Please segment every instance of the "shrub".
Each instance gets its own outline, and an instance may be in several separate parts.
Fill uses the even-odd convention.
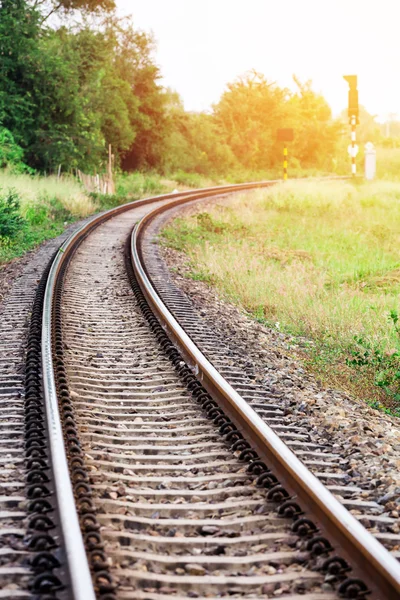
[[[12,239],[17,235],[25,223],[24,219],[20,216],[20,198],[15,190],[11,189],[4,193],[0,193],[0,237]]]
[[[46,223],[49,217],[48,210],[46,206],[42,205],[29,205],[25,207],[24,215],[26,220],[29,225],[36,226],[40,226]]]
[[[6,167],[12,165],[16,165],[22,163],[23,151],[15,142],[11,132],[4,128],[0,128],[0,167]]]

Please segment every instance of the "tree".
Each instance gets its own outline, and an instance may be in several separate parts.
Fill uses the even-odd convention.
[[[262,74],[252,71],[230,84],[219,102],[214,108],[214,115],[226,141],[232,149],[235,156],[245,168],[263,170],[280,164],[282,160],[282,144],[277,142],[277,128],[294,128],[294,141],[291,145],[291,156],[296,158],[303,167],[322,166],[331,162],[341,130],[341,125],[332,120],[330,107],[322,96],[314,92],[310,81],[303,84],[294,76],[298,90],[295,94],[284,88],[280,88],[274,83],[268,82]]]
[[[7,164],[18,155],[18,161],[40,171],[53,171],[61,164],[64,170],[77,167],[88,172],[103,169],[107,158],[108,144],[112,145],[117,163],[126,170],[155,169],[161,172],[180,169],[206,175],[224,174],[233,169],[264,170],[282,163],[282,146],[276,139],[277,128],[293,127],[296,133],[291,152],[305,167],[318,167],[330,162],[344,124],[333,121],[329,107],[324,98],[312,90],[311,82],[301,83],[296,77],[297,93],[280,87],[253,70],[230,84],[211,113],[186,113],[178,95],[162,88],[160,71],[154,60],[154,42],[151,36],[135,30],[130,20],[117,18],[114,12],[115,0],[0,0],[0,136],[3,146],[0,152],[0,165]],[[81,10],[80,21],[72,26],[68,20],[57,20],[57,26],[49,27],[47,19],[52,13],[67,14],[75,10]]]
[[[80,93],[79,61],[68,44],[63,44],[62,33],[42,28],[40,13],[22,0],[15,3],[3,3],[0,9],[0,125],[11,132],[17,144],[23,149],[25,161],[31,166],[40,170],[48,170],[62,163],[65,167],[80,166],[95,162],[104,143],[95,124],[98,119]]]
[[[167,111],[170,129],[166,142],[165,153],[165,168],[170,171],[181,170],[210,176],[221,173],[226,173],[238,165],[231,149],[222,139],[221,133],[213,116],[205,113],[191,113],[185,112],[182,101],[177,93],[167,90],[168,98]]]
[[[84,22],[78,29],[70,30],[65,25],[56,30],[46,27],[42,22],[41,13],[25,0],[17,0],[0,6],[0,125],[11,132],[17,144],[23,149],[25,160],[29,165],[42,171],[56,169],[60,163],[65,168],[77,167],[87,170],[101,169],[107,155],[108,144],[112,144],[117,160],[124,153],[129,156],[134,167],[157,167],[162,161],[165,126],[164,92],[157,82],[159,72],[152,59],[153,42],[146,34],[136,32],[129,21],[108,17],[96,28],[90,27]]]
[[[329,168],[339,139],[343,128],[339,122],[332,119],[331,109],[323,96],[313,91],[311,81],[302,83],[295,75],[293,78],[299,90],[289,98],[288,106],[293,125],[296,131],[291,153],[298,159],[303,167],[321,167],[325,166]]]
[[[42,15],[42,22],[46,21],[50,16],[56,13],[68,13],[74,10],[78,10],[91,13],[97,13],[103,11],[111,11],[115,9],[115,0],[30,0],[30,6],[34,9],[39,11]],[[5,0],[9,2],[14,0]]]
[[[23,151],[21,147],[16,144],[14,139],[12,133],[6,129],[0,127],[0,168],[8,167],[12,167],[23,168]]]
[[[238,161],[248,169],[265,169],[275,164],[281,158],[276,149],[276,129],[288,125],[287,116],[287,104],[288,90],[279,88],[276,84],[268,82],[262,74],[252,71],[228,85],[218,104],[214,106],[215,119],[225,140],[231,148]]]
[[[39,61],[39,42],[38,37],[40,16],[38,12],[30,9],[24,0],[3,0],[0,6],[0,125],[11,132],[17,144],[26,147],[30,131],[34,129],[35,102],[32,96],[35,85],[34,76],[40,72]]]
[[[115,69],[118,76],[129,84],[132,96],[137,104],[137,110],[130,112],[131,124],[135,131],[135,139],[131,147],[123,154],[122,165],[127,170],[162,167],[166,139],[169,128],[166,112],[168,97],[159,82],[161,74],[153,59],[154,45],[153,39],[144,33],[135,31],[130,22],[128,26],[117,28],[117,35],[118,43],[115,55]]]

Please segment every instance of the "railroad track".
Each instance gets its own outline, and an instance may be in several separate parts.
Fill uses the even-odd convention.
[[[187,299],[170,282],[154,242],[163,222],[183,204],[254,187],[243,185],[161,197],[115,209],[87,223],[65,243],[45,273],[37,296],[30,327],[25,380],[25,398],[19,401],[18,441],[24,428],[26,459],[19,457],[26,470],[23,495],[17,496],[18,486],[1,500],[10,509],[3,514],[4,521],[22,519],[26,528],[3,537],[1,571],[6,597],[86,600],[192,598],[234,597],[327,600],[342,597],[400,598],[399,535],[391,532],[394,520],[379,513],[379,506],[351,481],[335,451],[312,440],[307,430],[284,416],[279,400],[254,383],[242,369],[241,358],[230,351],[223,339],[204,329],[204,324]],[[9,459],[12,435],[7,434],[2,445]],[[361,516],[357,521],[347,510],[356,507]],[[368,522],[370,533],[359,523]]]

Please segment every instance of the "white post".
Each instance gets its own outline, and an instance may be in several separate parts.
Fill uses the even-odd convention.
[[[368,180],[372,180],[375,178],[376,170],[376,150],[372,142],[367,142],[365,145],[365,178]]]

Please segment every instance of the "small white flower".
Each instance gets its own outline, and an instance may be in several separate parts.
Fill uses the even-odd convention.
[[[276,322],[275,325],[276,329],[280,330],[280,322]]]

